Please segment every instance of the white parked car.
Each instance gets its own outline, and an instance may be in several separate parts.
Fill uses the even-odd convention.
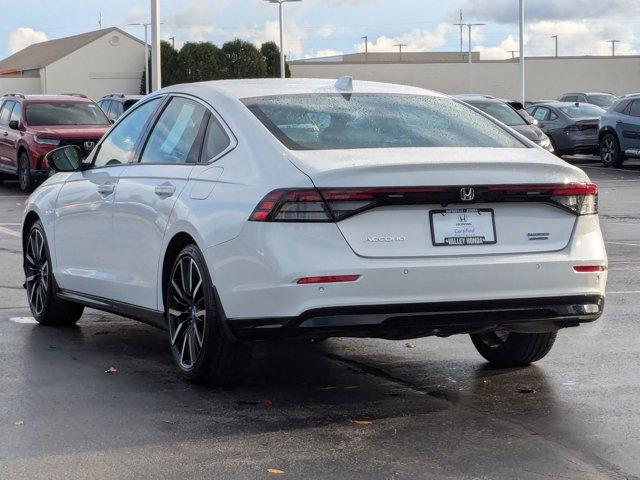
[[[250,355],[252,342],[300,337],[315,340],[341,336],[399,339],[469,333],[480,354],[497,365],[525,365],[544,357],[553,344],[558,329],[596,320],[603,311],[607,262],[597,214],[597,189],[582,170],[569,165],[495,121],[452,98],[418,88],[343,80],[257,80],[212,82],[174,86],[147,96],[124,115],[83,162],[76,148],[68,145],[49,154],[48,160],[56,172],[28,200],[23,224],[26,288],[33,316],[44,325],[70,325],[78,321],[85,306],[118,314],[166,328],[177,368],[188,380],[224,383],[235,377]]]

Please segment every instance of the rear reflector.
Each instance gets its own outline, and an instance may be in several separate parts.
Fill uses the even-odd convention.
[[[336,276],[327,276],[309,277],[301,278],[297,280],[297,284],[303,285],[306,284],[334,283],[349,282],[353,282],[359,279],[361,277],[358,275],[340,275]]]
[[[575,266],[573,267],[576,272],[581,273],[588,273],[601,272],[606,271],[606,267],[604,266],[595,265],[591,265],[589,266]]]
[[[256,207],[250,217],[250,221],[263,222],[336,222],[371,209],[384,206],[417,205],[440,205],[471,204],[513,202],[538,202],[552,204],[578,215],[596,214],[598,187],[594,184],[577,184],[567,184],[463,186],[393,187],[351,188],[293,189],[278,189],[267,194]],[[461,190],[473,190],[473,200],[469,201],[461,199]]]

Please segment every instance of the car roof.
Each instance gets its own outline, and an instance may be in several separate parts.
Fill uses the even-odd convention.
[[[94,103],[91,99],[77,95],[71,94],[48,95],[42,94],[29,94],[25,95],[19,94],[7,94],[1,97],[4,99],[20,100],[31,103],[46,102],[63,102],[68,103],[72,101],[80,103]]]
[[[105,100],[118,100],[122,101],[133,100],[139,100],[145,97],[142,95],[136,94],[138,95],[130,94],[108,94],[103,96],[100,100],[100,101]]]
[[[386,93],[423,95],[444,97],[444,95],[436,92],[416,87],[384,83],[354,80],[352,89],[342,89],[337,87],[337,79],[297,79],[255,79],[210,81],[191,84],[179,84],[161,90],[160,92],[179,92],[188,87],[189,91],[201,90],[205,92],[216,93],[230,98],[241,99],[258,97],[277,96],[297,94],[326,93],[338,93],[342,94],[355,93]]]

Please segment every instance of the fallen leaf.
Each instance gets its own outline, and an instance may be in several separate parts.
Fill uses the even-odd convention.
[[[286,473],[282,470],[274,468],[268,468],[267,471],[269,474],[278,475],[279,475]]]
[[[484,379],[483,382],[485,384],[490,384],[491,382],[491,380],[489,379]]]
[[[411,349],[416,347],[416,345],[415,344],[407,343],[405,345],[406,348],[411,348]]]
[[[536,392],[534,389],[522,389],[518,391],[518,393],[523,394],[532,394]]]
[[[272,407],[273,403],[272,400],[266,399],[261,399],[260,401],[260,405],[261,405],[268,408]]]
[[[14,426],[22,426],[24,425],[24,421],[23,420],[19,420],[14,422]]]
[[[113,374],[117,372],[117,369],[115,367],[111,366],[104,372],[108,374]]]
[[[349,422],[353,424],[365,426],[366,425],[372,425],[373,423],[372,421],[364,420],[354,420],[350,419]]]
[[[168,424],[172,425],[176,423],[176,421],[175,420],[165,419],[163,420],[162,421],[162,422]]]

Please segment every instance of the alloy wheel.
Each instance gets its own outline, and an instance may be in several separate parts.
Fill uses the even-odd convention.
[[[206,304],[201,271],[194,259],[186,254],[176,263],[172,272],[168,295],[168,320],[171,346],[179,361],[181,367],[187,370],[192,368],[197,361],[202,351],[206,324]]]
[[[49,284],[49,267],[43,234],[37,229],[33,229],[29,237],[25,254],[26,285],[28,298],[31,308],[36,316],[41,315],[44,310],[47,299]]]
[[[608,137],[603,142],[601,149],[601,156],[605,163],[609,163],[613,162],[615,151],[615,146],[612,138]]]

